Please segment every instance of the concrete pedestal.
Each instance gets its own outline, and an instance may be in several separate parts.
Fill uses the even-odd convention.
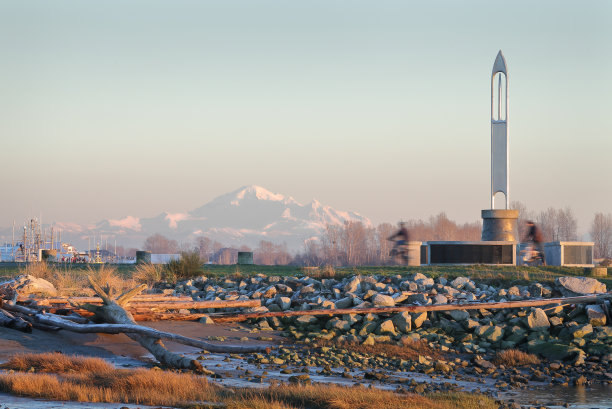
[[[237,264],[242,265],[250,265],[254,264],[253,257],[253,252],[238,252],[237,260]]]
[[[483,225],[481,239],[483,241],[496,241],[515,242],[521,240],[518,236],[518,225],[517,221],[519,213],[519,210],[495,209],[489,210],[482,210],[481,214],[483,221]]]
[[[476,264],[499,265],[516,265],[516,242],[499,241],[495,242],[490,241],[486,242],[482,241],[478,242],[458,241],[431,241],[426,243],[427,248],[425,252],[427,259],[423,264],[432,265],[467,265]]]
[[[561,266],[584,267],[593,267],[593,252],[594,242],[546,242],[544,246],[546,261],[547,265]]]
[[[407,266],[421,266],[421,248],[422,242],[418,241],[410,241],[407,243],[408,259]]]

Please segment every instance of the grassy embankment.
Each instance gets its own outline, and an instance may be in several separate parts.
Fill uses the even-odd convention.
[[[368,408],[389,409],[402,409],[431,408],[435,409],[472,408],[492,409],[498,407],[494,400],[483,395],[460,393],[437,393],[424,396],[412,394],[400,394],[377,389],[323,385],[287,385],[275,386],[265,389],[237,388],[224,388],[208,382],[204,377],[193,374],[149,369],[116,369],[102,359],[74,357],[56,353],[17,355],[1,367],[10,372],[0,373],[0,390],[17,395],[53,400],[127,403],[198,408],[223,407],[229,408],[296,409],[301,408],[324,409],[364,409]]]
[[[451,279],[460,276],[467,276],[473,279],[484,281],[494,285],[523,284],[531,282],[552,283],[558,276],[585,276],[585,268],[548,266],[542,267],[474,265],[466,266],[426,266],[414,267],[392,266],[329,267],[313,268],[303,268],[295,266],[221,265],[206,265],[197,267],[185,275],[173,273],[167,266],[151,265],[145,268],[133,265],[50,264],[36,263],[20,265],[13,263],[0,263],[0,277],[9,277],[21,274],[29,274],[47,279],[59,288],[80,288],[87,287],[85,279],[86,275],[94,275],[96,279],[112,284],[121,289],[138,282],[152,283],[164,279],[172,281],[203,275],[210,277],[245,277],[257,274],[290,276],[301,276],[308,275],[315,278],[335,278],[340,279],[351,274],[407,275],[419,272],[435,278],[441,276]],[[610,288],[612,284],[612,278],[598,278]]]

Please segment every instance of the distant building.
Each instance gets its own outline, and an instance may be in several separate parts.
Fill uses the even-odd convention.
[[[15,261],[15,259],[20,248],[20,243],[13,245],[9,243],[3,244],[5,245],[0,246],[0,262],[10,262]]]

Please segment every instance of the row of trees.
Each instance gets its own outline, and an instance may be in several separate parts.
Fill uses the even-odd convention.
[[[247,246],[229,247],[219,242],[203,236],[190,243],[180,243],[157,234],[146,239],[143,249],[156,253],[177,253],[183,251],[196,251],[202,261],[220,264],[236,264],[238,251],[252,251],[254,255],[254,263],[261,265],[282,265],[293,264],[310,266],[331,265],[384,265],[392,262],[388,256],[393,244],[388,238],[397,231],[397,227],[389,223],[383,223],[376,226],[367,226],[360,222],[350,222],[339,225],[329,225],[319,239],[311,239],[306,242],[302,251],[297,254],[290,254],[285,243],[281,245],[262,240],[254,250]],[[567,207],[562,209],[550,208],[537,213],[529,210],[521,202],[513,202],[511,207],[519,211],[519,234],[522,239],[526,236],[525,222],[532,219],[542,230],[546,241],[578,241],[577,221],[572,209]],[[482,226],[480,221],[460,224],[448,218],[444,212],[425,220],[412,220],[405,222],[412,241],[475,241],[480,240]],[[595,244],[594,251],[594,258],[612,258],[612,214],[596,213],[590,228],[590,235]]]
[[[533,212],[528,210],[525,205],[520,202],[512,202],[511,208],[519,210],[519,231],[521,237],[525,237],[526,230],[525,223],[527,220],[531,220],[541,227],[544,237],[546,241],[579,241],[577,230],[577,220],[571,208],[557,209],[551,207],[538,213]],[[600,212],[595,214],[589,229],[590,240],[594,242],[594,258],[598,259],[603,258],[612,258],[612,213],[605,214]]]

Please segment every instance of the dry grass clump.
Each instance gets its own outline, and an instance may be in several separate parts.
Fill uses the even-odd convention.
[[[375,388],[349,387],[326,384],[328,385],[284,386],[272,387],[260,390],[248,389],[240,389],[236,391],[236,397],[244,401],[250,401],[258,399],[267,399],[271,402],[282,402],[298,408],[343,409],[419,409],[423,408],[440,409],[460,408],[465,409],[477,407],[484,409],[498,408],[493,400],[484,396],[459,393],[434,394],[429,396],[424,396],[413,394],[400,394]]]
[[[163,280],[164,278],[164,266],[157,264],[144,263],[137,265],[132,275],[133,280],[139,283],[144,283],[148,285],[152,285]]]
[[[535,355],[528,353],[515,349],[510,349],[498,352],[493,360],[496,365],[504,365],[508,367],[512,367],[530,365],[536,365],[540,363],[540,359]]]
[[[33,354],[12,360],[12,368],[19,370],[33,367],[42,370],[58,370],[58,374],[27,372],[0,373],[0,391],[26,396],[55,400],[133,403],[147,405],[216,407],[221,404],[230,409],[297,409],[301,408],[324,409],[406,409],[429,408],[435,409],[470,408],[492,409],[497,407],[494,401],[486,396],[461,393],[438,393],[426,396],[411,394],[400,394],[389,391],[359,387],[346,387],[335,385],[285,385],[259,389],[244,388],[236,389],[223,388],[207,382],[206,378],[192,374],[148,369],[118,370],[107,364],[101,365],[96,359],[65,356],[58,354],[41,354],[38,358]]]
[[[32,368],[37,372],[54,373],[60,373],[79,372],[84,373],[113,371],[114,367],[103,359],[74,356],[70,356],[54,352],[48,353],[33,354],[35,353],[13,355],[9,361],[1,365],[0,368],[21,371],[26,371]]]
[[[74,295],[84,295],[83,293],[87,293],[86,295],[89,295],[88,290],[85,289],[85,278],[81,272],[68,268],[61,269],[45,262],[28,263],[26,266],[19,269],[19,275],[30,275],[47,280],[58,290],[58,294],[67,296]]]
[[[136,282],[132,279],[126,279],[121,277],[117,272],[116,267],[111,266],[104,264],[99,264],[94,267],[88,266],[86,270],[74,269],[65,267],[59,268],[44,262],[28,263],[26,266],[19,269],[19,274],[25,274],[45,279],[54,285],[57,290],[59,295],[70,296],[93,295],[94,293],[89,287],[87,276],[89,275],[98,283],[104,287],[109,286],[119,293],[134,287]]]
[[[110,288],[113,294],[121,293],[135,287],[135,283],[133,279],[124,278],[118,275],[116,267],[111,266],[104,264],[99,264],[96,268],[89,266],[83,278],[85,283],[88,275],[99,285],[104,288],[105,287]]]
[[[30,275],[50,281],[53,279],[58,272],[57,268],[54,267],[43,261],[44,262],[38,262],[28,263],[23,267],[19,267],[19,275]]]
[[[219,388],[209,384],[205,378],[191,374],[178,373],[147,369],[125,370],[114,370],[103,372],[76,372],[53,375],[44,373],[15,372],[0,375],[0,390],[14,394],[54,400],[63,400],[97,402],[117,402],[153,405],[180,405],[192,402],[201,402],[218,401],[217,393]]]

